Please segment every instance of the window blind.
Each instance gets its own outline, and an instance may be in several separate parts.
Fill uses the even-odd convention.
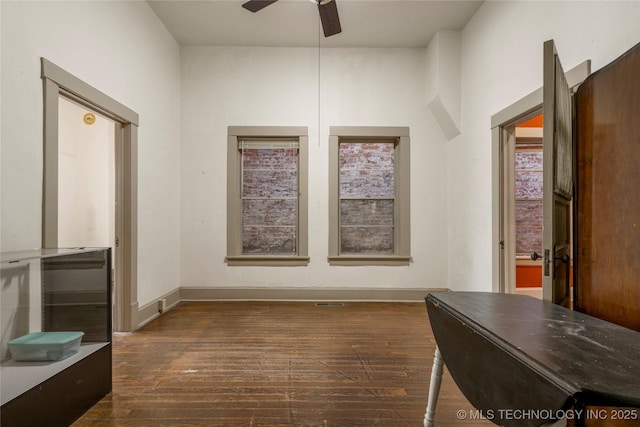
[[[247,138],[245,139],[239,139],[238,144],[240,150],[251,149],[299,149],[299,143],[297,139],[263,139]]]

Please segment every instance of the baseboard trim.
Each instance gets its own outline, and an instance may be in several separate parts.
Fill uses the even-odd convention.
[[[440,291],[445,289],[411,288],[227,288],[213,288],[181,287],[180,292],[181,301],[336,301],[369,302],[412,302],[423,301],[428,291]]]
[[[158,301],[166,298],[166,311],[183,301],[269,301],[334,302],[424,302],[424,298],[429,292],[442,291],[447,291],[447,288],[248,288],[220,288],[182,287],[174,290],[141,307],[137,312],[137,330],[161,315],[158,309]]]
[[[177,288],[149,303],[140,308],[139,308],[137,317],[138,321],[137,329],[138,329],[161,315],[158,309],[158,302],[164,298],[166,301],[166,311],[175,306],[181,301],[180,296],[180,288]]]

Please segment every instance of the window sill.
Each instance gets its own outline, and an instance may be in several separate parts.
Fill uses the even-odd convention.
[[[530,256],[516,256],[516,265],[519,266],[541,266],[542,264],[542,259],[535,260],[531,260]]]
[[[329,264],[335,266],[409,266],[412,260],[411,256],[391,255],[343,255],[341,256],[329,256],[328,259]]]
[[[242,255],[238,256],[229,256],[224,259],[228,266],[307,266],[310,260],[310,258],[306,256],[269,256],[247,255]]]

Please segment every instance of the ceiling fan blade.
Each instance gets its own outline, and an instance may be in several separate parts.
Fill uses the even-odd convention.
[[[242,7],[252,12],[256,12],[277,1],[278,0],[250,0],[242,5]]]
[[[318,4],[319,13],[325,37],[328,37],[337,34],[341,32],[341,27],[337,7],[336,0],[332,0],[324,4]]]

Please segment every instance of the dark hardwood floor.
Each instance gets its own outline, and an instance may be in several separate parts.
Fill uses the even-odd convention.
[[[341,307],[319,307],[312,303],[260,302],[192,302],[180,304],[133,334],[115,336],[113,348],[113,391],[75,422],[74,426],[348,426],[422,426],[435,345],[424,303],[346,303]],[[469,412],[472,408],[445,370],[436,419],[438,426],[470,426],[493,425],[486,421],[458,420],[458,411]]]

